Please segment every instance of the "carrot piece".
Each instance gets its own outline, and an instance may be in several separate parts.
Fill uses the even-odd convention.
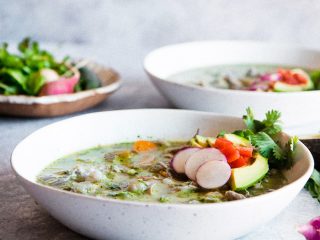
[[[253,153],[253,148],[251,147],[242,147],[240,146],[237,148],[241,156],[248,157],[252,157]]]
[[[157,147],[155,143],[148,141],[143,140],[139,140],[135,142],[133,146],[133,150],[137,152],[143,152],[152,150],[156,148]]]
[[[237,160],[230,163],[231,168],[237,168],[245,166],[250,164],[250,157],[245,157],[241,156],[241,157],[237,159]]]

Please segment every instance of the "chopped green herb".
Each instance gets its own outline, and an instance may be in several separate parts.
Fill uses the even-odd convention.
[[[159,199],[159,202],[164,203],[169,201],[169,198],[165,196],[161,196]]]
[[[184,189],[179,191],[177,194],[178,197],[183,198],[189,198],[194,192],[195,194],[195,189],[191,188],[187,188],[189,189]]]
[[[130,169],[126,172],[128,173],[126,174],[133,175],[137,174],[137,171],[134,169]]]

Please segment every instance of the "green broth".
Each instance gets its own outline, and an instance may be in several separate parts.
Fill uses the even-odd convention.
[[[288,69],[292,69],[297,67],[281,65],[255,64],[235,64],[233,65],[218,65],[206,67],[192,69],[185,71],[177,73],[168,77],[168,80],[176,82],[181,83],[206,87],[210,88],[210,87],[214,88],[231,89],[246,90],[247,85],[252,82],[259,78],[259,76],[263,75],[267,73],[272,73],[276,72],[279,68]],[[311,70],[303,69],[308,72]]]
[[[155,150],[139,153],[132,151],[133,143],[123,143],[97,147],[75,153],[61,158],[55,161],[43,170],[38,176],[37,181],[42,184],[67,191],[103,198],[108,198],[148,202],[191,203],[209,203],[236,200],[228,195],[237,193],[230,191],[228,184],[219,189],[213,190],[205,190],[200,188],[196,184],[185,177],[176,175],[171,169],[170,165],[170,161],[176,151],[181,148],[190,145],[186,142],[153,142],[158,146]],[[286,180],[280,172],[272,169],[265,178],[254,186],[241,193],[244,197],[250,197],[262,194],[279,188],[286,184]]]

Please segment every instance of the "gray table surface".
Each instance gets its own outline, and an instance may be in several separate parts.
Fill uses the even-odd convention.
[[[10,155],[16,144],[35,130],[43,126],[70,116],[47,119],[26,119],[7,117],[0,117],[0,240],[15,239],[86,239],[83,237],[73,232],[54,219],[37,204],[32,199],[18,183],[10,167]],[[123,84],[122,88],[102,104],[85,112],[79,113],[74,115],[97,111],[108,111],[116,109],[137,108],[173,108],[156,90],[148,81],[139,63],[136,57],[113,55],[113,61],[106,60],[108,56],[113,53],[113,49],[104,49],[105,51],[96,46],[77,46],[48,44],[49,48],[54,49],[60,53],[68,52],[74,56],[89,55],[100,62],[113,66],[120,72],[123,77]],[[304,239],[296,230],[297,226],[306,222],[314,216],[320,215],[320,205],[316,200],[312,199],[304,189],[287,208],[275,218],[267,224],[260,227],[250,234],[241,239],[247,240],[260,239],[266,240],[287,239],[293,240]],[[103,52],[108,53],[104,56]]]

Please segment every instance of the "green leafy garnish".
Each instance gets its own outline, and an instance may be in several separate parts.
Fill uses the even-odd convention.
[[[227,131],[223,130],[219,132],[217,136],[218,139],[218,137],[222,137],[227,133],[225,132]]]
[[[279,111],[273,110],[267,112],[264,120],[260,121],[255,119],[253,112],[251,108],[246,108],[247,114],[243,116],[244,122],[247,127],[247,129],[235,131],[234,134],[238,135],[247,139],[250,140],[251,144],[256,148],[261,155],[268,159],[270,166],[279,169],[286,169],[290,168],[293,164],[293,154],[295,150],[298,139],[297,137],[292,137],[288,142],[283,149],[277,140],[277,134],[281,132],[282,128],[280,122],[281,113]]]
[[[195,193],[195,189],[191,188],[187,188],[187,189],[180,190],[177,194],[178,197],[183,198],[187,198],[191,196]]]
[[[266,113],[266,118],[262,122],[264,126],[265,127],[261,130],[272,136],[280,132],[281,132],[282,129],[280,124],[279,121],[281,114],[279,111],[271,110]]]
[[[26,38],[18,44],[19,54],[10,53],[8,49],[8,44],[5,43],[0,46],[0,94],[9,95],[16,95],[21,94],[26,95],[37,96],[45,83],[45,78],[39,73],[43,69],[51,69],[55,71],[60,75],[61,75],[67,72],[68,68],[66,64],[67,58],[60,62],[56,61],[52,54],[47,51],[40,49],[39,45],[36,41],[31,41],[30,38]]]
[[[263,132],[267,133],[267,134],[272,136],[278,133],[282,130],[279,120],[281,116],[281,114],[279,111],[273,110],[267,112],[266,115],[265,120],[261,121],[255,119],[254,116],[253,112],[251,108],[247,108],[246,110],[247,114],[243,116],[244,122],[246,125],[248,130],[249,130],[254,133]]]
[[[305,186],[305,187],[310,193],[312,197],[317,199],[319,202],[320,204],[320,173],[315,169],[314,169],[312,174],[310,178]]]
[[[319,89],[320,87],[320,70],[314,70],[309,73],[310,77],[314,84],[315,88],[315,89]]]
[[[263,132],[258,132],[260,133],[255,134],[250,137],[251,142],[258,150],[263,156],[269,159],[273,157],[273,155],[276,159],[280,159],[283,154],[282,150],[278,145],[267,133]]]
[[[110,193],[109,192],[109,196],[110,196],[120,199],[131,199],[135,197],[136,195],[135,193],[127,191],[120,191],[122,192]]]
[[[159,198],[159,202],[163,203],[168,202],[169,202],[169,198],[166,196],[162,196]]]
[[[292,166],[294,161],[293,159],[293,155],[295,151],[297,142],[298,142],[298,138],[294,137],[290,138],[284,148],[281,148],[277,142],[273,139],[267,133],[263,132],[260,132],[256,134],[251,136],[251,142],[258,150],[261,155],[267,158],[268,158],[269,162],[270,165],[278,169],[288,169]]]

